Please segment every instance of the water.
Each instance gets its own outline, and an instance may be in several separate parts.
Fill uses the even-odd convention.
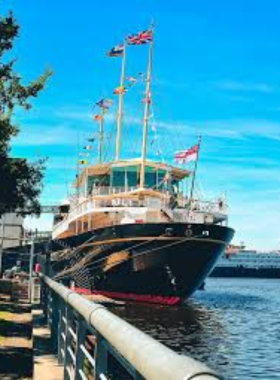
[[[280,379],[280,280],[254,279],[225,279],[211,278],[207,280],[206,291],[197,292],[188,302],[186,306],[177,308],[159,306],[135,305],[127,305],[114,311],[123,318],[179,353],[183,353],[200,360],[230,379],[254,379],[271,380]]]

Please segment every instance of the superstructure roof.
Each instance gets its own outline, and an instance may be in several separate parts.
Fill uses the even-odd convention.
[[[88,176],[100,176],[112,173],[111,172],[112,168],[123,167],[128,167],[133,165],[137,166],[141,164],[142,162],[141,158],[136,158],[138,159],[123,160],[107,163],[94,165],[84,168],[77,179],[74,183],[74,187],[81,186],[85,181]],[[166,164],[161,162],[157,162],[149,160],[146,160],[145,165],[146,167],[153,168],[156,170],[164,170],[170,173],[171,177],[177,180],[181,180],[191,175],[192,171],[183,169]]]

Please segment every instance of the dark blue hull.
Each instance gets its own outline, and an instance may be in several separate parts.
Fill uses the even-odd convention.
[[[202,285],[206,278],[210,274],[218,259],[233,236],[234,232],[231,228],[215,225],[176,223],[155,223],[147,224],[120,225],[101,229],[53,242],[53,249],[61,249],[61,246],[75,248],[80,247],[76,252],[57,258],[53,258],[51,267],[56,279],[63,281],[67,285],[73,284],[78,291],[90,293],[100,293],[115,298],[143,302],[150,302],[170,304],[180,304]]]

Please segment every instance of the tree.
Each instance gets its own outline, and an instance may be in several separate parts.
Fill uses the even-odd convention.
[[[37,97],[39,92],[43,90],[48,79],[52,74],[49,69],[37,79],[29,84],[23,84],[21,76],[15,70],[16,59],[10,59],[11,52],[15,39],[18,37],[20,28],[11,12],[8,16],[0,17],[0,217],[4,212],[17,211],[20,215],[31,214],[40,214],[40,208],[39,197],[42,190],[45,166],[45,160],[40,160],[36,162],[29,162],[23,158],[14,158],[10,157],[11,139],[20,132],[20,128],[15,122],[15,112],[18,108],[22,108],[27,111],[32,108],[31,99]]]

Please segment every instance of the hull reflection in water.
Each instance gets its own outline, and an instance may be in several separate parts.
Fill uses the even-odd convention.
[[[209,278],[206,282],[206,291],[198,291],[184,306],[171,308],[163,306],[132,304],[112,309],[115,313],[176,351],[176,352],[188,355],[202,361],[229,379],[264,380],[280,380],[279,347],[279,317],[280,311],[279,280],[255,279],[231,279]]]

